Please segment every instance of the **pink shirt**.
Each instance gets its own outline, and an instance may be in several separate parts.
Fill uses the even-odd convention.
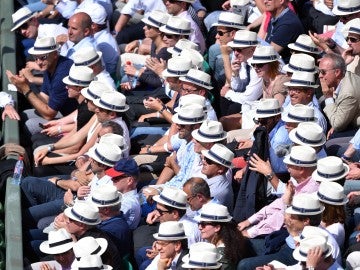
[[[284,222],[284,215],[286,207],[281,197],[277,199],[270,204],[264,207],[252,216],[247,219],[253,225],[247,231],[250,238],[254,238],[260,235],[266,235],[278,230],[283,226]],[[302,193],[312,193],[318,191],[319,184],[310,177],[307,180],[299,184],[292,178],[290,181],[294,182],[295,190],[295,195]]]

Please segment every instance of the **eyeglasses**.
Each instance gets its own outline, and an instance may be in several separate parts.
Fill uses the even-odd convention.
[[[28,23],[25,23],[21,25],[16,31],[17,33],[21,34],[21,31],[24,30],[28,29],[29,25]]]
[[[165,213],[169,213],[172,211],[168,210],[162,210],[158,208],[156,208],[156,211],[158,211],[160,215],[161,216],[165,214]]]
[[[197,194],[193,195],[187,197],[187,202],[190,203],[197,195],[195,195]]]
[[[297,87],[299,88],[288,87],[288,92],[292,91],[293,92],[297,93],[304,92],[310,89],[305,88],[303,88]]]
[[[145,23],[145,27],[149,30],[151,30],[152,28],[156,28],[150,25],[146,24]]]
[[[319,74],[323,75],[327,74],[327,72],[331,70],[335,70],[335,68],[330,68],[332,69],[320,69],[318,70]]]
[[[267,63],[254,63],[252,64],[251,65],[255,68],[261,68]]]
[[[223,35],[232,31],[222,31],[218,30],[217,33],[219,36],[225,36]]]
[[[33,56],[34,60],[35,61],[39,61],[37,60],[43,61],[47,60],[49,55],[50,54],[46,54],[44,55],[40,55],[42,56],[35,55]]]
[[[187,89],[181,88],[181,90],[185,93],[190,94],[194,93],[198,91],[200,91],[200,89]]]
[[[180,35],[173,34],[161,33],[162,38],[163,37],[166,37],[168,39],[175,39]]]
[[[242,53],[244,50],[245,49],[247,48],[232,48],[233,51],[238,53]]]
[[[179,2],[178,0],[167,0],[164,2],[168,2],[172,4]]]
[[[356,43],[360,41],[360,39],[355,37],[349,37],[349,35],[346,39],[347,42]]]
[[[204,161],[209,165],[216,164],[214,161],[204,156]]]
[[[210,226],[214,226],[214,223],[210,222],[202,222],[204,221],[198,223],[199,228],[200,227],[203,228],[209,225]]]

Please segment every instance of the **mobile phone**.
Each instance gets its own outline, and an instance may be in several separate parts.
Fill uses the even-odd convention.
[[[45,128],[44,124],[40,123],[39,122],[39,127],[43,129]]]

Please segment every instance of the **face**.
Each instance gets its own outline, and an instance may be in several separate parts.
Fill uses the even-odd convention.
[[[360,12],[356,12],[358,13],[355,13],[347,15],[340,16],[339,20],[344,24],[345,24],[351,20],[357,18],[359,18],[360,16]]]
[[[99,122],[102,123],[106,121],[111,120],[111,111],[104,109],[100,107],[96,107],[95,112],[96,115]]]
[[[193,138],[194,146],[194,151],[199,154],[200,154],[202,150],[208,150],[215,144],[213,143],[206,143],[198,141],[194,139]]]
[[[89,111],[94,112],[95,112],[96,107],[97,108],[94,104],[92,100],[86,99],[85,100],[86,104],[87,102],[87,107]]]
[[[73,16],[69,19],[68,24],[68,36],[69,40],[76,44],[80,42],[84,37],[88,36],[91,31],[90,32],[90,28],[83,28],[82,25],[80,16]]]
[[[202,208],[202,205],[200,201],[199,200],[198,195],[196,195],[192,194],[191,190],[190,185],[186,185],[183,187],[183,191],[187,194],[187,202],[190,207],[192,211],[197,211]]]
[[[74,252],[71,248],[69,251],[59,254],[54,254],[54,259],[64,268],[69,268],[73,262],[75,258]]]
[[[201,95],[203,96],[205,92],[204,90],[200,89],[200,87],[194,84],[187,82],[182,82],[181,90],[181,94],[182,96],[190,94],[196,94]]]
[[[266,11],[273,12],[280,7],[282,1],[283,3],[283,0],[282,0],[264,0],[265,7]]]
[[[234,30],[229,30],[229,28],[221,26],[218,26],[217,29],[217,33],[215,37],[220,43],[220,45],[225,45],[233,39],[235,32]]]
[[[146,39],[147,38],[153,39],[159,36],[160,34],[159,30],[158,29],[158,28],[148,25],[145,25],[143,28]]]
[[[177,42],[181,37],[180,35],[176,35],[172,34],[161,33],[162,38],[167,47],[174,47]]]
[[[302,87],[289,87],[288,90],[288,92],[291,102],[292,105],[300,104],[307,105],[312,99],[312,92],[313,90],[308,88]]]
[[[127,191],[129,184],[128,186],[130,176],[126,175],[121,175],[123,176],[113,177],[112,180],[113,184],[117,189],[119,192],[124,193]]]
[[[204,156],[202,156],[202,164],[203,166],[201,172],[209,178],[211,178],[217,175],[221,175],[223,172],[222,168],[224,167],[216,163],[210,159]]]
[[[244,48],[233,48],[234,54],[236,60],[239,64],[243,62],[245,62],[252,56],[254,49],[253,47],[248,47]]]
[[[91,170],[94,174],[96,174],[104,171],[104,168],[101,163],[100,163],[92,158],[90,158],[90,162]]]
[[[298,126],[298,123],[286,122],[285,123],[285,129],[286,129],[288,133],[292,130]]]
[[[182,10],[182,8],[181,1],[171,0],[165,0],[165,5],[168,13],[172,15],[178,15]]]
[[[163,204],[159,203],[157,203],[156,208],[157,216],[159,217],[159,221],[160,223],[168,221],[175,221],[175,217],[174,219],[172,211],[168,210]]]
[[[39,68],[39,70],[44,72],[48,70],[51,70],[54,65],[55,65],[57,57],[57,52],[51,52],[47,54],[37,55],[33,55],[34,61],[38,64]]]
[[[259,63],[257,64],[252,64],[252,65],[254,68],[258,76],[258,77],[262,78],[266,78],[266,74],[268,74],[270,66],[269,67],[268,63]]]
[[[156,246],[159,252],[160,258],[161,259],[166,259],[171,258],[171,259],[175,257],[177,253],[180,249],[181,245],[178,241],[167,241],[157,240],[156,242]]]
[[[302,175],[303,172],[301,167],[293,165],[287,165],[287,167],[291,177],[293,177],[295,179],[299,179]]]
[[[194,130],[193,125],[186,125],[176,124],[176,125],[178,129],[178,135],[180,139],[184,139],[188,140],[191,139],[191,132]]]
[[[360,35],[358,34],[353,33],[349,33],[349,34],[346,40],[349,46],[352,51],[352,55],[360,55]]]
[[[296,236],[300,235],[302,231],[306,224],[305,221],[300,221],[298,215],[288,214],[286,213],[284,218],[284,222],[286,226],[288,231],[292,236]]]
[[[65,229],[71,234],[77,235],[81,230],[82,229],[82,225],[81,223],[70,218],[65,215],[64,214],[65,222]]]
[[[331,59],[325,58],[324,59],[320,61],[319,68],[319,77],[328,87],[332,87],[336,88],[341,76],[341,71],[338,69],[334,69],[334,67]]]
[[[34,39],[37,37],[38,29],[38,24],[37,20],[33,18],[19,27],[17,30],[17,32],[26,38],[33,39]]]
[[[277,117],[269,117],[265,118],[259,118],[258,121],[260,125],[266,128],[267,132],[270,132],[276,124],[278,121]]]
[[[66,88],[68,92],[68,97],[71,98],[76,98],[80,96],[80,92],[83,87],[80,86],[66,85]]]
[[[201,235],[201,238],[204,239],[208,240],[210,242],[220,229],[220,225],[216,225],[216,224],[209,222],[205,222],[203,221],[198,223],[198,227],[200,231]]]
[[[170,89],[174,91],[180,91],[181,89],[181,84],[182,86],[180,79],[179,81],[179,77],[168,77],[167,76],[166,81],[169,85]]]

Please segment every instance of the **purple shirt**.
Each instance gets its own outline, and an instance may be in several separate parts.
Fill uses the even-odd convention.
[[[260,235],[266,235],[278,230],[283,226],[284,222],[284,215],[286,207],[281,197],[277,199],[270,204],[264,207],[252,216],[247,219],[253,225],[247,231],[250,238],[254,238]],[[295,195],[302,193],[312,193],[318,191],[319,184],[310,177],[307,180],[299,184],[292,178],[290,181],[292,181],[295,187]]]

